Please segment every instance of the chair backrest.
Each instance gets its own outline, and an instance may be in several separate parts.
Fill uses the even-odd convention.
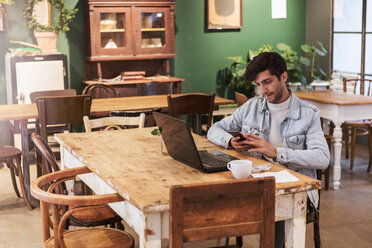
[[[176,93],[176,90],[173,84],[174,83],[149,82],[151,83],[145,83],[137,84],[137,94],[140,96],[157,95],[161,95],[172,94]]]
[[[343,90],[344,92],[348,92],[348,89],[350,88],[354,89],[351,91],[355,94],[361,95],[365,95],[370,96],[371,94],[371,89],[372,79],[351,78],[350,78],[344,77],[343,80]]]
[[[88,95],[80,95],[76,96],[69,96],[47,97],[39,97],[36,99],[36,103],[38,111],[38,119],[40,123],[40,134],[42,138],[47,139],[47,129],[46,129],[48,125],[71,124],[81,124],[83,120],[83,116],[88,116],[90,112],[92,98]]]
[[[37,97],[54,96],[72,96],[77,95],[76,90],[74,89],[63,89],[65,90],[60,90],[42,91],[38,91],[30,93],[30,99],[32,103],[35,103]]]
[[[57,160],[52,150],[48,144],[45,139],[44,139],[39,135],[35,133],[31,133],[31,139],[33,142],[35,146],[45,160],[45,163],[43,163],[42,174],[42,175],[58,171],[60,170],[59,167]]]
[[[246,95],[240,93],[235,91],[236,103],[237,101],[238,107],[239,107],[243,105],[248,99]]]
[[[55,247],[66,247],[63,237],[64,233],[64,228],[66,225],[69,218],[70,217],[80,211],[85,211],[91,209],[98,208],[105,204],[113,202],[122,201],[122,197],[116,193],[103,195],[85,195],[81,196],[71,195],[66,195],[61,190],[59,186],[68,180],[74,179],[77,176],[82,174],[91,173],[91,171],[86,167],[78,167],[80,168],[69,169],[51,173],[42,176],[33,181],[31,185],[31,193],[35,198],[40,200],[40,206],[42,218],[43,230],[43,234],[44,242],[50,238],[50,235],[49,223],[51,219],[49,217],[49,204],[52,205],[52,216],[53,214],[52,222],[54,237],[54,241]],[[60,217],[61,212],[60,209],[61,206],[75,206],[62,214],[62,217]]]
[[[145,115],[145,122],[144,127],[151,127],[156,126],[156,123],[153,117],[153,112],[161,112],[161,108],[155,108],[151,109],[136,111],[112,111],[110,112],[110,116],[129,117],[137,117],[141,115],[143,112]]]
[[[92,129],[99,128],[104,128],[105,132],[106,130],[117,129],[115,130],[123,129],[123,125],[126,128],[132,128],[134,127],[139,128],[143,128],[144,126],[145,118],[145,114],[141,112],[140,116],[134,117],[106,117],[95,119],[89,119],[88,115],[83,117],[83,118],[85,130],[87,132],[92,132]]]
[[[98,84],[92,84],[88,85],[83,89],[82,94],[86,94],[90,95],[93,99],[102,98],[114,98],[119,97],[119,93],[116,89],[111,86],[97,83]]]
[[[170,187],[170,248],[178,248],[182,247],[184,242],[213,239],[254,234],[260,234],[260,247],[269,248],[274,247],[275,227],[275,179],[272,177],[269,178],[257,179],[235,180],[188,185],[178,185]]]
[[[212,122],[214,105],[215,95],[214,91],[209,95],[196,93],[188,94],[180,96],[176,96],[168,95],[167,100],[168,98],[168,110],[170,115],[174,117],[178,117],[178,118],[182,115],[192,115],[197,117],[195,122],[200,123],[200,114],[204,114],[208,115],[207,130],[210,128]],[[201,134],[201,130],[192,130],[196,133]]]

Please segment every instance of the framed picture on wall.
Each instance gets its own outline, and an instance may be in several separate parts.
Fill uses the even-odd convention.
[[[242,29],[242,0],[206,0],[207,12],[207,28],[210,30],[235,29]]]

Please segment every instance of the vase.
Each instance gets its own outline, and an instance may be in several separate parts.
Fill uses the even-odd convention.
[[[161,153],[164,155],[168,155],[168,152],[163,139],[161,139]]]
[[[43,53],[56,53],[57,51],[57,44],[58,34],[54,32],[34,32],[35,37],[37,41],[38,45],[41,49]]]

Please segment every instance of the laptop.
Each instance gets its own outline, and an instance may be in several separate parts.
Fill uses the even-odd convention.
[[[203,172],[214,172],[227,170],[227,163],[238,158],[229,155],[216,150],[207,151],[207,150],[198,151],[189,128],[185,121],[163,114],[154,111],[153,115],[160,131],[169,155],[176,160]]]

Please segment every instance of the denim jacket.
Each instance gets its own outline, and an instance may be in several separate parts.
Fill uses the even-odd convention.
[[[299,99],[291,92],[291,98],[288,112],[286,117],[280,125],[280,130],[283,147],[276,147],[277,155],[277,162],[295,171],[311,177],[316,178],[316,169],[324,169],[329,165],[330,159],[330,153],[321,126],[319,111],[317,108]],[[207,137],[210,141],[225,148],[229,148],[229,142],[232,137],[228,132],[232,131],[236,131],[255,134],[267,141],[270,128],[270,112],[268,108],[266,98],[259,96],[249,100],[231,115],[212,125],[208,132]],[[309,194],[310,200],[318,207],[318,194],[314,191]],[[262,153],[247,153],[256,157],[263,158]]]

